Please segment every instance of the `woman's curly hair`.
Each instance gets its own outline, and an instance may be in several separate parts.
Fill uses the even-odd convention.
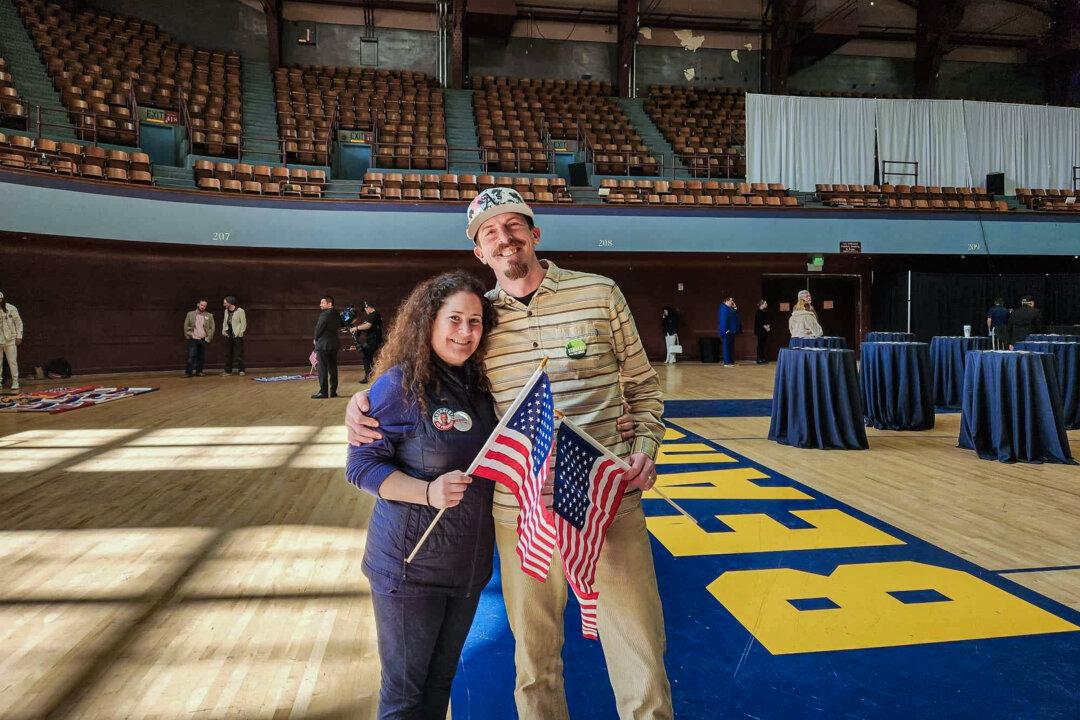
[[[494,307],[485,296],[485,287],[479,279],[465,271],[459,270],[444,273],[426,280],[417,285],[399,307],[391,324],[386,342],[380,350],[375,365],[375,377],[381,376],[394,366],[398,366],[402,374],[402,389],[407,399],[417,401],[422,412],[427,412],[425,390],[433,377],[434,354],[431,343],[432,328],[438,312],[448,298],[460,292],[470,292],[480,299],[482,311],[482,336],[478,347],[471,360],[482,361],[489,334],[497,321]],[[487,380],[483,378],[482,383],[486,388]]]

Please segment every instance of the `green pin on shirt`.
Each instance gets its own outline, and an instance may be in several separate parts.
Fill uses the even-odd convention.
[[[574,359],[578,359],[585,356],[587,351],[587,343],[582,339],[570,339],[565,346],[565,350],[567,357]]]

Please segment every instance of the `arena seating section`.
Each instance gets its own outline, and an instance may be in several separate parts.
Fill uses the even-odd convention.
[[[12,80],[4,58],[0,55],[0,126],[22,129],[26,129],[27,108],[26,104],[22,102]]]
[[[433,78],[422,73],[398,70],[326,66],[299,66],[276,69],[274,75],[276,108],[279,128],[286,145],[287,160],[307,165],[327,150],[334,124],[345,130],[372,131],[378,166],[387,168],[447,170],[446,131],[442,92]]]
[[[106,149],[96,146],[54,141],[46,138],[33,139],[20,135],[6,135],[0,132],[0,166],[11,169],[32,170],[91,179],[101,179],[142,184],[152,184],[150,158],[145,153]]]
[[[598,174],[656,175],[658,165],[615,97],[610,83],[596,81],[544,80],[484,76],[475,81],[474,107],[479,143],[484,152],[487,171],[550,173],[547,142],[548,138],[581,141],[592,151]]]
[[[926,210],[979,210],[1008,211],[1008,205],[1004,200],[994,201],[992,196],[982,187],[952,187],[896,185],[818,184],[816,190],[822,202],[826,205],[861,208],[917,209]]]
[[[745,177],[745,93],[736,89],[651,85],[642,107],[680,159],[689,177],[656,178],[672,169],[651,154],[608,82],[483,76],[474,80],[473,107],[482,162],[486,174],[450,174],[443,92],[432,76],[405,70],[304,65],[274,70],[276,113],[286,163],[328,166],[336,129],[369,132],[374,163],[359,188],[359,200],[466,202],[490,186],[514,187],[531,203],[574,203],[565,180],[551,175],[554,141],[565,140],[588,152],[598,175],[643,176],[600,179],[599,199],[607,205],[792,208],[803,204],[780,184],[751,184],[720,179]],[[235,52],[212,51],[178,43],[152,23],[88,9],[73,12],[44,0],[12,0],[59,94],[78,137],[88,144],[0,133],[0,167],[100,180],[153,185],[152,167],[146,153],[97,146],[99,142],[124,145],[137,143],[138,106],[178,111],[190,121],[193,153],[238,158],[242,133],[240,58]],[[323,169],[195,160],[192,177],[201,191],[294,198],[342,197]],[[1010,205],[979,188],[894,185],[821,185],[815,198],[832,207],[1007,212]],[[0,126],[26,131],[29,106],[20,98],[4,59],[0,56]],[[1080,211],[1080,191],[1016,188],[1017,199],[1027,210]],[[830,97],[872,97],[857,93],[794,93]]]
[[[242,131],[241,112],[240,57],[235,53],[213,52],[178,43],[150,22],[86,10],[73,14],[56,5],[30,0],[14,1],[81,139],[128,145],[136,144],[137,132],[132,97],[142,106],[177,111],[183,98],[192,127],[193,153],[237,156]]]
[[[193,172],[198,188],[202,190],[273,196],[320,198],[327,181],[326,171],[316,169],[290,168],[282,166],[253,165],[244,163],[215,162],[200,160],[195,162]]]
[[[1018,201],[1027,208],[1033,210],[1066,211],[1080,211],[1080,190],[1054,189],[1030,189],[1017,187],[1015,193]],[[1073,202],[1067,202],[1068,198],[1074,198]]]
[[[694,177],[745,177],[745,157],[735,149],[745,145],[745,92],[727,88],[709,89],[650,85],[644,107],[653,122]]]
[[[797,197],[788,195],[782,184],[745,183],[693,180],[625,180],[603,179],[600,185],[601,197],[610,204],[683,205],[687,206],[730,207],[766,206],[775,207],[799,207]]]
[[[373,172],[366,173],[360,195],[364,199],[469,201],[479,192],[492,187],[514,187],[527,202],[547,203],[568,203],[573,201],[563,178],[519,177],[461,174],[410,174]]]

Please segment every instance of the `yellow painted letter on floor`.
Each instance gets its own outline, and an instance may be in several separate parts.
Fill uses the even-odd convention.
[[[1073,631],[1080,628],[968,573],[913,561],[842,565],[828,576],[790,569],[729,571],[712,582],[707,589],[773,655],[783,654],[884,647]],[[888,593],[934,590],[948,600],[906,603]],[[804,601],[823,598],[838,606],[825,609],[797,610],[791,601]]]
[[[717,451],[712,446],[702,443],[661,444],[656,460],[657,465],[697,464],[712,463],[730,463],[735,461],[729,455]]]
[[[656,487],[662,491],[665,496],[671,499],[754,499],[777,500],[810,500],[812,497],[790,486],[762,487],[751,481],[766,479],[770,477],[754,468],[739,467],[726,469],[684,473],[666,473],[659,475]],[[650,490],[645,492],[643,497],[649,499],[662,499],[658,493]],[[706,487],[690,487],[704,484]]]
[[[890,545],[903,545],[902,541],[859,520],[838,509],[820,509],[816,510],[798,510],[791,513],[814,526],[806,529],[791,529],[764,514],[717,515],[732,531],[707,532],[691,519],[681,515],[647,517],[647,527],[669,551],[677,557],[802,550]]]

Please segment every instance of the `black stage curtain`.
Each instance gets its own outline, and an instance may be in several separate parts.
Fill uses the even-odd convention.
[[[986,312],[996,297],[1002,297],[1009,308],[1017,308],[1023,295],[1032,295],[1042,312],[1045,325],[1071,325],[1080,323],[1080,274],[970,274],[914,272],[912,276],[912,331],[919,340],[928,342],[934,335],[962,335],[964,325],[971,325],[973,334],[986,335]],[[873,293],[872,322],[874,330],[903,330],[906,324],[906,296],[908,277],[905,271],[875,273]]]

